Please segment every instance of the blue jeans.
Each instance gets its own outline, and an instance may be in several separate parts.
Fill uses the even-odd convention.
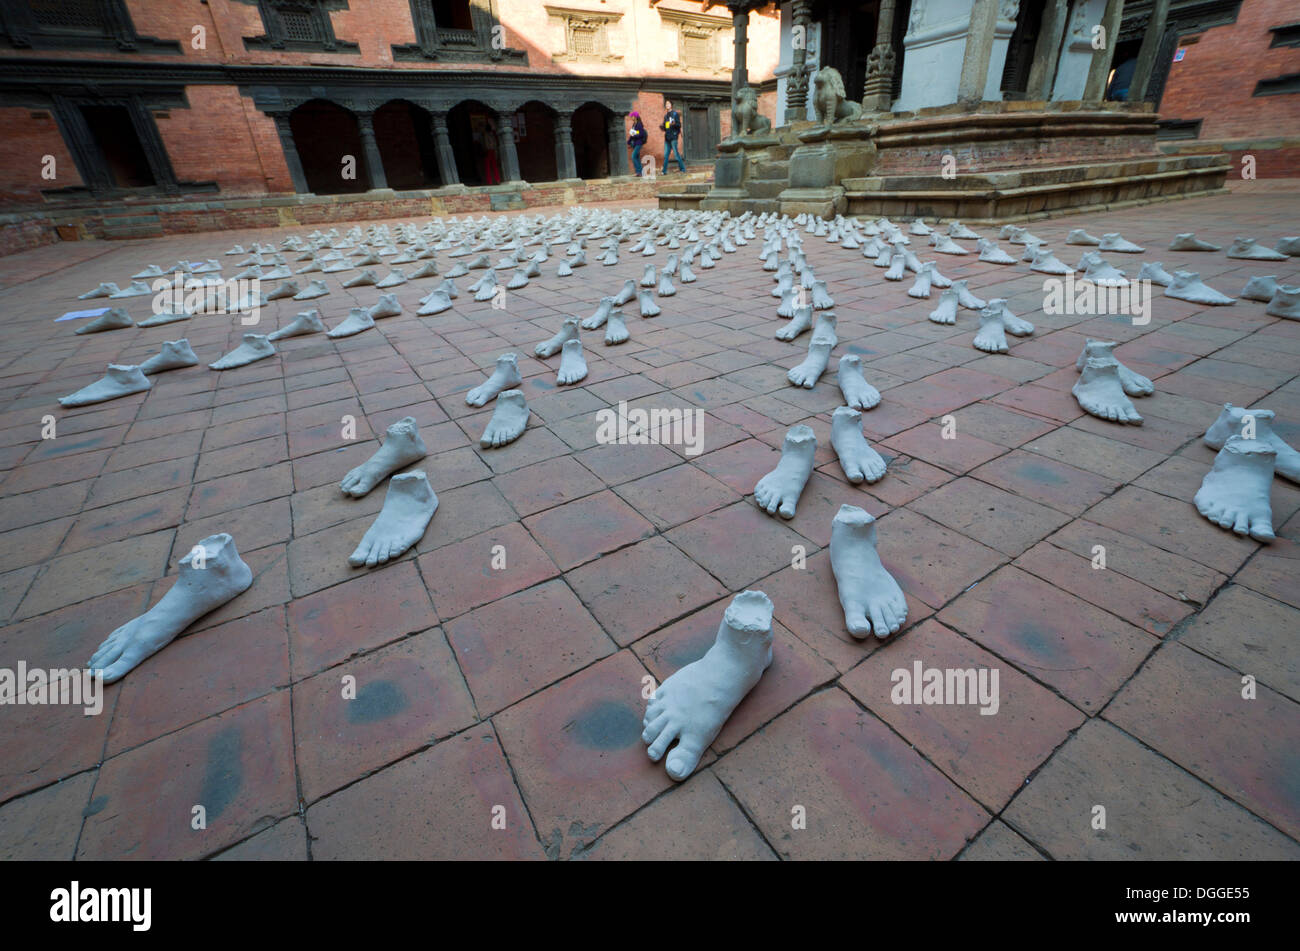
[[[642,144],[638,143],[632,146],[631,157],[631,163],[634,174],[638,176],[642,175],[640,156]]]
[[[686,167],[678,145],[678,140],[676,136],[665,139],[665,148],[664,161],[662,173],[666,173],[668,169],[668,164],[670,157],[675,151],[678,165],[681,172],[685,173]]]

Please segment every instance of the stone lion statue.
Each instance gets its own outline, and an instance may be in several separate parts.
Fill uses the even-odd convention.
[[[757,103],[758,95],[755,89],[747,86],[738,90],[733,98],[732,109],[732,138],[753,134],[769,132],[772,126],[770,120],[759,112]]]
[[[861,117],[862,109],[860,104],[846,99],[844,82],[838,70],[827,65],[819,70],[814,76],[814,105],[819,121],[827,125],[836,122],[853,120]]]

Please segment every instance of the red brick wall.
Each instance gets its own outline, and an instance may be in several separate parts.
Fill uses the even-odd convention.
[[[191,86],[185,90],[191,108],[170,110],[167,117],[156,120],[178,181],[218,181],[224,195],[250,195],[293,190],[274,122],[239,94],[235,87]]]
[[[0,169],[4,169],[0,181],[0,204],[22,204],[40,201],[40,190],[45,189],[78,186],[83,183],[52,115],[39,119],[31,118],[38,111],[22,108],[1,108],[0,113]],[[56,178],[52,180],[42,179],[42,162],[45,155],[52,155],[55,160],[54,170]]]
[[[1300,134],[1300,93],[1253,97],[1257,80],[1300,72],[1300,47],[1269,48],[1272,36],[1268,28],[1300,20],[1296,0],[1244,0],[1236,23],[1206,30],[1195,44],[1185,45],[1185,60],[1172,64],[1159,111],[1164,118],[1202,119],[1201,140],[1263,138]]]

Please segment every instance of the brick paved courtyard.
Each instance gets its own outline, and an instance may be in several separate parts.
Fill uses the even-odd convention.
[[[1003,356],[973,350],[974,312],[945,328],[859,254],[806,235],[806,253],[835,300],[840,346],[815,389],[794,389],[784,378],[808,344],[774,341],[776,303],[752,242],[684,286],[648,321],[625,308],[632,339],[613,348],[584,331],[589,377],[563,389],[532,347],[666,254],[586,268],[557,279],[557,256],[500,311],[462,291],[451,312],[414,316],[433,279],[394,289],[406,312],[357,337],[284,339],[275,358],[220,374],[205,367],[249,330],[226,316],[79,337],[55,316],[85,307],[76,294],[175,258],[222,260],[232,243],[278,242],[301,229],[62,244],[0,259],[0,531],[0,667],[73,667],[170,587],[178,559],[206,534],[230,532],[255,575],[254,585],[106,691],[101,716],[73,707],[9,706],[0,711],[0,858],[1300,858],[1299,488],[1273,480],[1274,544],[1242,539],[1200,518],[1190,501],[1215,455],[1199,438],[1225,402],[1275,409],[1279,435],[1300,446],[1300,323],[1268,317],[1258,301],[1210,308],[1156,296],[1152,321],[1042,313],[1042,274],[920,251],[922,257],[1038,326]],[[733,593],[762,589],[775,603],[775,660],[686,783],[675,784],[640,742],[644,677],[659,681],[705,652]],[[1209,285],[1235,297],[1252,274],[1300,284],[1300,257],[1275,265],[1163,249],[1184,230],[1224,245],[1244,234],[1270,246],[1300,223],[1297,190],[1257,187],[1225,196],[1030,223],[1071,266],[1084,249],[1064,246],[1067,230],[1120,231],[1148,253],[1104,256],[1133,275],[1143,260],[1198,270]],[[421,464],[441,504],[422,541],[398,561],[368,572],[346,562],[385,497],[345,498],[337,482],[373,452],[388,423],[411,414],[431,452]],[[832,516],[846,502],[878,517],[881,556],[908,596],[908,626],[886,642],[848,636],[827,554]],[[837,357],[857,353],[884,401],[862,419],[890,471],[872,487],[847,483],[829,443]],[[1084,416],[1070,393],[1084,336],[1122,340],[1115,356],[1156,383],[1137,428]],[[1001,709],[892,704],[890,671],[914,666],[998,668]],[[703,447],[597,444],[595,411],[618,405],[704,410]],[[492,408],[468,408],[463,397],[507,350],[517,352],[532,417],[524,437],[500,450],[477,445]],[[203,365],[156,376],[151,392],[66,411],[55,400],[102,376],[106,363],[136,363],[186,335]],[[791,521],[766,516],[751,499],[755,482],[775,465],[786,429],[803,421],[818,434],[817,467]],[[324,276],[334,293],[310,304],[279,300],[263,311],[261,333],[316,305],[330,326],[380,292],[339,287],[353,272]],[[137,320],[148,315],[150,297],[122,301]],[[57,438],[40,438],[44,415],[56,417]],[[356,417],[356,440],[340,438],[345,415]],[[940,418],[952,414],[957,438],[942,439]],[[192,829],[194,806],[204,806],[207,829]]]

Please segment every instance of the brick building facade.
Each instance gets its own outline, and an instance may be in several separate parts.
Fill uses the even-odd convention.
[[[711,0],[267,0],[6,0],[0,7],[0,205],[13,209],[62,201],[308,193],[321,194],[605,178],[628,174],[625,114],[637,109],[653,133],[646,152],[661,161],[663,136],[655,133],[667,98],[684,114],[684,151],[689,161],[711,161],[716,143],[729,133],[734,11]],[[774,7],[748,13],[749,81],[772,84],[779,24]]]

